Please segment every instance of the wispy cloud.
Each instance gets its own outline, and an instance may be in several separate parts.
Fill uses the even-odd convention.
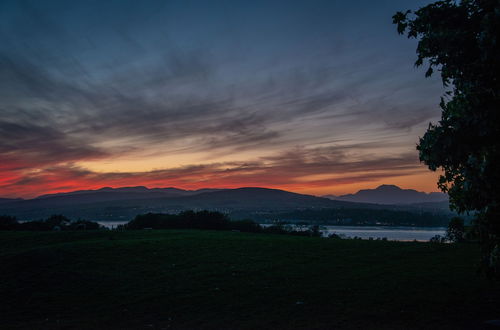
[[[55,166],[50,166],[38,171],[22,171],[23,174],[13,178],[11,182],[0,183],[0,189],[13,196],[22,196],[66,190],[73,190],[82,187],[123,186],[144,185],[152,187],[174,186],[191,189],[207,187],[226,187],[259,186],[294,189],[306,186],[310,187],[372,181],[378,179],[411,174],[421,172],[421,168],[416,161],[414,153],[397,156],[353,160],[345,155],[343,147],[338,149],[330,147],[327,151],[320,149],[308,149],[297,148],[269,157],[256,159],[252,161],[240,162],[211,163],[199,165],[187,165],[175,168],[136,172],[95,172],[70,164]],[[17,173],[12,168],[10,172]]]
[[[267,34],[245,23],[222,17],[215,23],[216,29],[199,30],[176,19],[171,13],[175,5],[167,10],[160,2],[139,9],[134,3],[123,4],[124,10],[110,16],[113,5],[96,4],[100,10],[88,5],[59,4],[71,18],[62,19],[37,3],[5,2],[11,11],[0,11],[0,35],[4,41],[0,49],[0,195],[26,195],[98,185],[140,184],[193,186],[254,185],[281,187],[305,184],[331,185],[344,182],[411,173],[421,168],[412,149],[427,123],[439,114],[435,99],[441,91],[430,89],[420,76],[397,66],[403,53],[375,47],[371,36],[347,35],[339,36],[331,18],[316,11],[312,12],[324,26],[321,31],[309,31],[312,17],[303,17],[305,25],[286,20],[279,24],[290,24],[290,34],[283,25]],[[121,168],[116,159],[143,159],[144,166],[136,172]],[[112,172],[84,167],[87,162],[117,163]],[[173,168],[167,164],[158,169],[158,159],[166,155],[179,158]],[[263,26],[274,27],[276,22],[270,18]],[[201,38],[206,33],[215,33],[205,40]],[[95,12],[99,19],[86,15]],[[200,162],[192,162],[193,154]]]

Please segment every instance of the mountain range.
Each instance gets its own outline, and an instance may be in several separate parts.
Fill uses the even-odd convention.
[[[111,188],[107,187],[96,190],[84,190],[44,195],[31,199],[22,200],[18,199],[0,199],[0,214],[13,215],[23,220],[40,219],[55,214],[63,214],[71,218],[83,218],[91,220],[131,220],[135,215],[151,212],[176,213],[187,209],[199,210],[206,209],[224,212],[239,218],[247,217],[257,219],[270,218],[274,213],[308,210],[339,209],[355,209],[426,210],[440,209],[433,207],[434,203],[424,202],[425,206],[420,207],[393,205],[380,205],[381,199],[356,198],[365,196],[368,192],[361,191],[351,197],[345,196],[339,196],[334,199],[294,193],[282,190],[252,187],[232,189],[212,189],[186,190],[175,188],[148,188],[140,186],[135,187]],[[376,194],[393,191],[399,189],[399,194],[411,194],[419,197],[412,199],[407,197],[406,202],[422,202],[421,193],[387,186],[376,188]],[[396,196],[396,204],[402,201],[401,196]],[[439,212],[448,210],[443,208]],[[368,200],[376,203],[367,203]],[[382,201],[388,201],[388,197]]]
[[[222,211],[228,213],[235,211],[250,211],[254,212],[267,211],[289,210],[318,207],[323,208],[339,207],[344,204],[354,204],[348,202],[336,201],[315,196],[298,194],[281,190],[261,188],[215,189],[185,190],[174,188],[156,188],[150,189],[140,186],[139,187],[103,188],[96,190],[85,190],[39,196],[33,199],[19,200],[6,200],[0,204],[0,214],[14,215],[22,219],[38,219],[54,214],[63,214],[73,218],[83,217],[89,219],[104,219],[115,220],[130,219],[141,213],[153,212],[176,213],[183,210],[194,209],[206,209]]]
[[[23,199],[17,198],[18,199],[12,198],[0,198],[0,204],[7,203],[15,202],[16,201],[20,201]]]
[[[430,203],[447,202],[449,197],[445,194],[440,192],[433,192],[429,193],[421,192],[411,189],[401,189],[400,187],[393,185],[381,185],[374,189],[369,189],[359,190],[357,193],[338,196],[330,195],[323,196],[333,200],[354,202],[361,203],[368,203],[390,205],[412,204],[423,203]]]
[[[51,202],[62,203],[66,202],[77,203],[99,202],[119,200],[148,199],[164,198],[188,196],[209,192],[219,191],[222,189],[213,189],[185,190],[171,187],[165,188],[149,188],[142,186],[138,186],[134,187],[128,187],[116,188],[106,187],[95,190],[81,190],[69,192],[43,195],[36,197],[33,201],[43,200],[50,203]]]

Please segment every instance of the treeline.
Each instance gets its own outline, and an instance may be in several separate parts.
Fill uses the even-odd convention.
[[[214,211],[205,211],[194,212],[196,211],[187,211],[177,214],[150,213],[136,216],[133,220],[126,224],[117,227],[120,230],[154,229],[194,229],[217,230],[227,230],[256,233],[261,233],[284,234],[299,236],[322,236],[318,225],[302,228],[300,231],[293,227],[282,224],[276,224],[271,226],[263,227],[251,220],[232,220],[226,215],[222,213]]]
[[[288,222],[292,222],[305,221],[318,224],[329,225],[376,225],[399,226],[436,226],[443,227],[447,226],[452,216],[451,215],[428,212],[418,212],[397,210],[373,209],[352,209],[341,208],[337,209],[316,209],[298,210],[290,212],[276,213],[269,216],[276,220]]]
[[[71,220],[62,215],[53,215],[48,218],[43,220],[29,221],[19,222],[16,217],[8,216],[0,216],[0,230],[17,230],[34,231],[73,230],[95,230],[103,228],[97,222],[82,220],[71,221]]]
[[[166,229],[191,229],[235,231],[255,233],[259,233],[282,234],[300,236],[322,236],[319,226],[303,227],[299,228],[278,223],[271,226],[263,227],[251,220],[243,220],[233,221],[225,214],[218,212],[205,210],[197,212],[193,211],[187,211],[177,214],[150,213],[146,214],[138,215],[132,220],[126,224],[117,226],[116,230]],[[54,215],[44,220],[19,222],[15,217],[7,216],[0,216],[0,230],[54,231],[83,230],[88,230],[107,229],[96,222],[82,220],[72,221],[62,215]]]
[[[479,242],[480,235],[478,223],[475,221],[470,225],[466,226],[463,219],[460,217],[453,217],[450,221],[447,228],[445,236],[436,235],[430,239],[430,242],[437,243],[444,243],[448,242],[455,243],[461,243],[466,242],[470,243],[475,242]]]

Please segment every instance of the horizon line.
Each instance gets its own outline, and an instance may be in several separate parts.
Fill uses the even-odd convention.
[[[265,187],[266,186],[245,186],[230,188],[210,187],[206,187],[195,189],[186,189],[172,186],[162,187],[148,187],[147,185],[129,186],[104,186],[99,188],[93,189],[80,189],[56,192],[38,195],[34,197],[10,197],[0,196],[0,198],[5,199],[17,199],[28,200],[35,199],[46,196],[50,196],[62,194],[66,194],[85,191],[91,192],[106,189],[113,189],[136,188],[146,188],[147,190],[160,189],[175,189],[185,191],[189,191],[194,192],[202,190],[207,190],[211,189],[218,190],[231,190],[247,188],[255,188],[284,191],[303,195],[307,195],[319,197],[332,196],[336,197],[340,197],[346,195],[354,194],[358,193],[363,190],[375,190],[383,186],[394,186],[402,190],[412,190],[428,194],[435,193],[444,193],[441,191],[422,191],[412,188],[404,188],[395,184],[380,184],[374,188],[365,188],[357,190],[357,191],[339,195],[333,194],[307,194],[285,189]]]

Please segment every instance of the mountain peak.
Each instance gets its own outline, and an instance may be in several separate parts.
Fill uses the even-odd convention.
[[[387,204],[407,204],[431,202],[439,202],[447,200],[447,195],[440,192],[426,193],[417,191],[413,189],[403,189],[395,185],[383,184],[374,189],[363,189],[354,194],[343,195],[336,198],[335,199],[339,200],[364,203]]]
[[[390,191],[388,190],[397,191],[404,190],[398,186],[394,185],[384,184],[381,185],[374,189],[377,190],[383,190]],[[368,188],[367,190],[369,190]]]

